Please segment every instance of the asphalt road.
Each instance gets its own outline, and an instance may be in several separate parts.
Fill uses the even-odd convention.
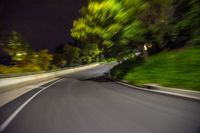
[[[123,86],[102,78],[94,78],[103,75],[101,74],[110,69],[113,65],[104,65],[104,66],[73,74],[63,77],[63,79],[45,90],[38,95],[22,109],[19,113],[7,127],[4,131],[4,133],[200,133],[200,102],[188,100],[176,97],[167,96],[135,89]],[[24,95],[12,102],[0,108],[0,113],[1,123],[17,108],[32,95],[41,89],[41,87]]]

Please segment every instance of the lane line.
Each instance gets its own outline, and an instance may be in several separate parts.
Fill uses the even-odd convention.
[[[6,128],[18,114],[30,101],[31,103],[31,99],[32,100],[39,94],[43,91],[55,84],[61,81],[62,80],[64,79],[59,79],[61,80],[58,80],[45,87],[44,87],[39,91],[32,96],[28,99],[20,106],[4,121],[0,126],[0,133],[2,133]]]

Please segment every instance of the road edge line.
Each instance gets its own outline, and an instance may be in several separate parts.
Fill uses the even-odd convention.
[[[115,83],[117,83],[121,85],[125,85],[124,86],[136,89],[150,92],[160,94],[168,95],[169,96],[173,96],[181,98],[193,100],[200,101],[200,97],[190,96],[191,95],[180,94],[172,92],[169,92],[161,90],[153,90],[145,88],[135,86],[121,81],[117,81],[112,79]]]
[[[0,133],[2,133],[6,128],[12,121],[20,112],[26,105],[30,102],[39,94],[48,88],[57,83],[61,81],[62,80],[64,79],[60,79],[58,80],[57,80],[49,85],[43,88],[39,91],[33,95],[28,99],[21,105],[7,118],[0,126]]]

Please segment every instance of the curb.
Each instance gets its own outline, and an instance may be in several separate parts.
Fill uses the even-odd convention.
[[[143,86],[148,88],[151,89],[161,89],[165,90],[163,89],[170,90],[178,91],[182,92],[186,92],[190,93],[199,94],[200,97],[200,91],[189,90],[177,88],[167,87],[162,86],[158,84],[144,84]]]
[[[146,91],[159,94],[171,96],[180,98],[190,100],[198,101],[198,102],[200,101],[200,97],[189,95],[178,93],[171,92],[162,90],[160,90],[156,87],[151,86],[151,88],[148,88],[140,87],[130,84],[128,81],[115,79],[113,78],[108,78],[118,84],[128,87],[135,89],[142,90],[142,91]],[[177,89],[175,90],[179,90],[181,89]],[[196,92],[199,93],[200,93],[200,92]],[[193,90],[192,92],[194,92]]]

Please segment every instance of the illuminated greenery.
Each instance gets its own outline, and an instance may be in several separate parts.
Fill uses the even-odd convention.
[[[157,48],[157,52],[166,49],[172,49],[180,47],[186,44],[199,44],[199,37],[198,37],[200,29],[199,21],[200,15],[200,4],[198,0],[169,0],[165,1],[161,0],[122,0],[124,1],[116,0],[93,0],[89,2],[87,7],[83,7],[81,11],[82,15],[79,19],[74,21],[74,24],[71,33],[72,37],[76,40],[80,42],[83,46],[87,44],[97,44],[99,49],[102,51],[98,54],[103,54],[107,58],[113,57],[117,57],[121,54],[118,53],[126,53],[129,49],[129,53],[133,53],[134,49],[138,49],[143,55],[143,57],[148,56],[148,53],[143,49],[146,43],[156,48]]]
[[[146,62],[142,62],[137,60],[127,61],[115,67],[111,72],[112,75],[117,78],[129,81],[133,84],[137,85],[141,85],[149,83],[157,83],[165,86],[196,90],[200,91],[200,68],[199,70],[200,64],[200,49],[199,47],[195,47],[193,48],[185,48],[168,52],[164,52],[154,56],[150,57],[148,61]]]
[[[74,20],[74,25],[72,31],[71,29],[72,36],[75,40],[79,40],[84,46],[88,43],[92,44],[96,44],[98,45],[98,49],[102,51],[98,53],[100,54],[104,54],[109,51],[109,53],[113,52],[113,55],[109,55],[112,56],[118,56],[114,54],[116,50],[116,49],[111,48],[116,46],[113,45],[119,45],[116,47],[124,46],[128,45],[131,41],[138,42],[142,41],[143,39],[143,35],[145,31],[140,21],[135,17],[138,12],[143,10],[145,6],[141,0],[136,2],[132,2],[128,0],[122,2],[115,0],[104,0],[100,2],[98,1],[93,1],[89,2],[88,6],[83,8],[82,11],[82,17],[75,21]],[[136,7],[134,8],[130,8],[129,9],[130,5]],[[120,49],[119,47],[118,50]]]
[[[32,48],[30,46],[27,42],[23,40],[20,34],[14,31],[11,36],[8,40],[6,44],[4,46],[4,50],[11,56],[13,61],[18,64],[23,63],[28,57],[29,59],[28,55],[33,52]]]
[[[51,66],[51,60],[53,59],[52,56],[46,48],[46,50],[42,50],[38,52],[35,52],[27,42],[22,38],[20,34],[16,32],[12,32],[11,37],[5,43],[4,42],[2,47],[5,52],[10,56],[11,60],[10,65],[8,66],[2,64],[1,66],[0,64],[0,73],[12,73],[31,72],[35,72],[45,70],[49,70],[49,69]]]
[[[87,64],[92,62],[96,62],[99,61],[100,56],[99,58],[99,56],[101,52],[98,47],[97,44],[86,44],[84,49],[82,50],[81,55],[81,60],[83,64]]]
[[[37,64],[35,64],[41,68],[41,70],[49,70],[50,65],[51,67],[51,62],[53,58],[53,54],[52,56],[47,49],[43,49],[45,50],[42,50],[36,53],[36,57],[35,57],[37,60]]]

